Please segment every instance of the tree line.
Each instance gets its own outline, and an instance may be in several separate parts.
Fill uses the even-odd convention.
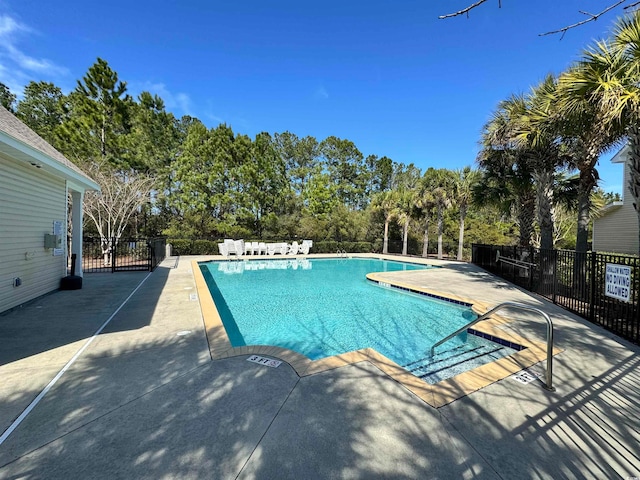
[[[372,154],[364,156],[352,141],[334,136],[319,140],[311,136],[300,137],[293,133],[260,133],[253,138],[233,131],[230,125],[222,124],[209,129],[198,119],[190,116],[176,117],[167,111],[161,97],[144,91],[134,99],[128,93],[127,86],[105,60],[99,58],[68,95],[50,82],[30,81],[19,99],[0,83],[0,101],[27,125],[90,175],[102,188],[101,194],[87,192],[85,202],[86,231],[101,236],[106,241],[112,237],[143,235],[147,236],[164,235],[174,238],[217,239],[227,237],[271,240],[301,238],[338,242],[369,242],[374,250],[382,250],[382,230],[387,232],[386,239],[404,240],[404,251],[411,239],[428,237],[429,217],[438,210],[436,228],[440,238],[455,239],[457,232],[457,215],[472,207],[471,238],[486,237],[485,225],[500,221],[505,225],[495,237],[496,242],[513,240],[513,222],[495,209],[482,207],[475,209],[462,191],[472,172],[470,168],[457,172],[431,168],[424,172],[415,166]]]
[[[87,193],[85,206],[88,231],[106,238],[135,235],[212,239],[227,237],[268,240],[303,238],[337,242],[370,242],[373,250],[387,252],[391,243],[402,244],[402,253],[409,253],[411,244],[422,244],[424,256],[436,236],[438,257],[443,255],[443,243],[455,241],[460,259],[468,242],[502,243],[587,250],[590,221],[612,196],[598,189],[596,163],[600,155],[629,138],[635,154],[632,169],[636,199],[639,190],[640,132],[637,128],[638,106],[638,56],[633,29],[640,31],[639,13],[620,21],[611,38],[588,48],[578,62],[560,76],[549,76],[527,94],[514,95],[500,103],[482,130],[477,170],[470,167],[457,170],[418,167],[373,154],[365,156],[352,141],[334,136],[319,140],[311,136],[300,137],[291,132],[258,134],[253,138],[233,131],[226,123],[210,128],[192,116],[177,118],[166,109],[162,98],[145,91],[131,98],[126,85],[104,59],[98,58],[69,95],[50,82],[30,81],[19,99],[0,83],[0,102],[31,128],[95,179],[102,186],[102,194]]]

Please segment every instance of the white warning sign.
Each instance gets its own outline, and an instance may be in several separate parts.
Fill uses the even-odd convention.
[[[606,296],[629,302],[631,290],[631,269],[629,266],[606,263],[605,282],[605,294]]]

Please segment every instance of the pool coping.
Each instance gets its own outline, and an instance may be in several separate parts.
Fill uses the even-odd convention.
[[[231,345],[219,314],[200,268],[201,261],[192,260],[191,264],[211,357],[215,360],[245,355],[262,355],[276,358],[289,364],[300,377],[310,376],[330,370],[365,361],[369,362],[433,407],[438,408],[541,362],[546,360],[546,343],[529,340],[499,328],[512,321],[502,316],[496,315],[474,325],[473,329],[487,335],[522,346],[524,349],[502,358],[434,384],[430,384],[413,375],[397,364],[372,348],[367,348],[317,360],[312,360],[297,352],[276,346],[258,345],[235,347]],[[453,294],[434,291],[395,280],[381,279],[382,272],[366,274],[368,280],[417,293],[470,305],[474,312],[481,315],[494,306],[484,302]],[[554,346],[553,356],[563,351]],[[314,258],[310,255],[306,258]]]

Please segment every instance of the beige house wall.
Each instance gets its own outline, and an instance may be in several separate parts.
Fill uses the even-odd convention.
[[[628,162],[625,161],[624,165],[623,198],[623,205],[615,207],[611,207],[607,213],[594,221],[593,232],[593,250],[601,252],[612,252],[630,254],[638,254],[639,250],[639,230],[638,217],[633,205],[633,197],[628,187],[630,172]]]
[[[60,287],[60,278],[66,275],[67,192],[65,180],[50,174],[25,162],[18,162],[0,153],[0,313]],[[54,256],[53,249],[44,249],[44,235],[53,233],[53,221],[62,221],[62,255]],[[14,286],[14,278],[20,278],[22,283],[19,287]]]

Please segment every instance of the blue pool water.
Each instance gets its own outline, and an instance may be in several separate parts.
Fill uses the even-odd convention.
[[[381,287],[365,279],[366,273],[415,270],[429,268],[421,265],[374,259],[354,259],[273,260],[201,263],[200,266],[233,346],[256,345],[273,345],[294,350],[314,360],[355,350],[371,347],[401,365],[409,365],[425,357],[433,344],[477,316],[470,308],[393,289]],[[456,338],[446,344],[451,348],[464,343],[464,338]]]

